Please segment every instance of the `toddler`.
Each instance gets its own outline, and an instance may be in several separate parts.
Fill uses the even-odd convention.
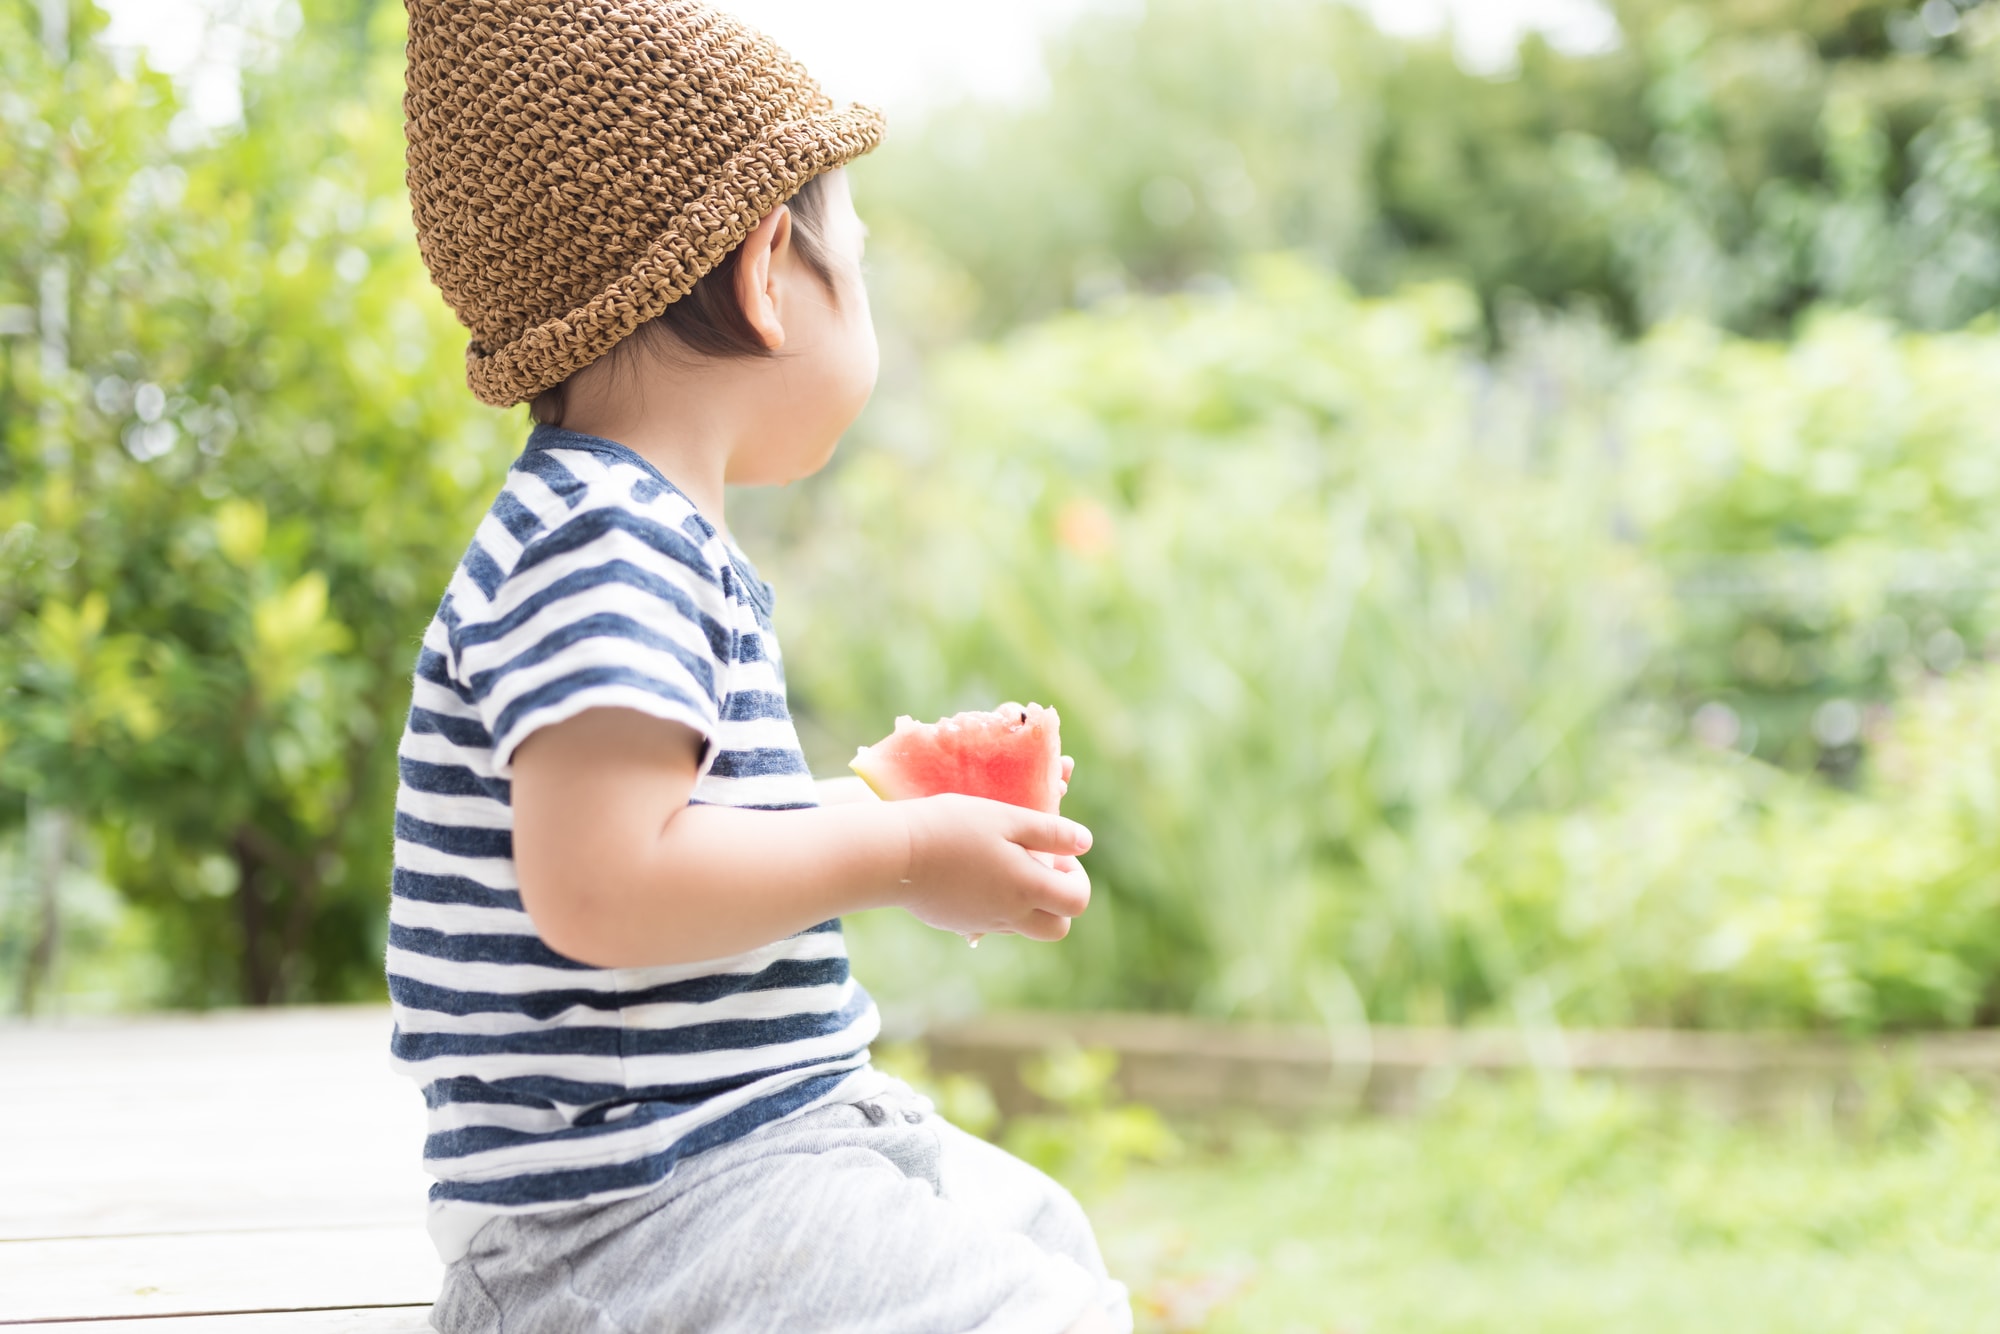
[[[692,0],[408,0],[408,175],[420,245],[436,284],[469,330],[468,380],[489,405],[530,404],[536,425],[466,553],[423,640],[401,760],[387,966],[398,1066],[421,1084],[429,1109],[430,1230],[449,1269],[432,1320],[440,1331],[857,1331],[926,1334],[1129,1330],[1132,1316],[1075,1201],[1044,1175],[940,1120],[926,1101],[868,1064],[878,1013],[849,972],[839,915],[893,904],[944,930],[1060,939],[1088,902],[1087,831],[1063,818],[959,795],[881,804],[852,781],[814,782],[789,717],[770,590],[728,534],[724,484],[782,484],[820,469],[872,390],[877,353],[860,272],[864,236],[840,168],[878,143],[880,114],[830,102],[801,67],[745,26]]]

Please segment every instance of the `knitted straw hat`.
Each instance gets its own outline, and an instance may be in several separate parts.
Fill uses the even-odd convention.
[[[467,355],[469,384],[480,399],[495,406],[516,405],[562,382],[684,295],[764,218],[812,178],[875,148],[884,127],[880,112],[858,104],[837,108],[800,65],[752,28],[695,0],[405,0],[410,19],[405,103],[409,184],[421,252],[438,287],[473,337]]]

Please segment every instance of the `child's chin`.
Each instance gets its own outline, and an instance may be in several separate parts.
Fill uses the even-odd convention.
[[[818,474],[831,460],[839,444],[837,439],[823,447],[803,450],[783,457],[759,460],[757,464],[729,478],[731,485],[748,486],[780,486]]]

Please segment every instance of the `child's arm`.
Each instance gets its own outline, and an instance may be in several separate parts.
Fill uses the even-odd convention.
[[[688,727],[623,709],[597,709],[535,732],[516,750],[513,768],[514,854],[524,906],[549,947],[581,962],[604,967],[652,967],[725,957],[775,941],[846,912],[901,905],[934,927],[966,933],[1014,932],[1041,940],[1059,940],[1089,901],[1089,879],[1074,858],[1090,848],[1089,831],[1064,818],[971,797],[941,796],[901,802],[859,802],[783,813],[687,804],[696,780],[702,740]],[[1032,850],[1057,854],[1055,868],[1029,854]]]

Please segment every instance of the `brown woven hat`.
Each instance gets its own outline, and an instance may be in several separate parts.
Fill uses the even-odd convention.
[[[835,107],[802,66],[750,27],[695,0],[406,0],[409,17],[405,103],[409,184],[420,248],[436,284],[473,337],[467,353],[469,384],[479,398],[498,407],[523,402],[564,381],[677,300],[807,181],[876,147],[884,128],[880,111],[861,105]]]

